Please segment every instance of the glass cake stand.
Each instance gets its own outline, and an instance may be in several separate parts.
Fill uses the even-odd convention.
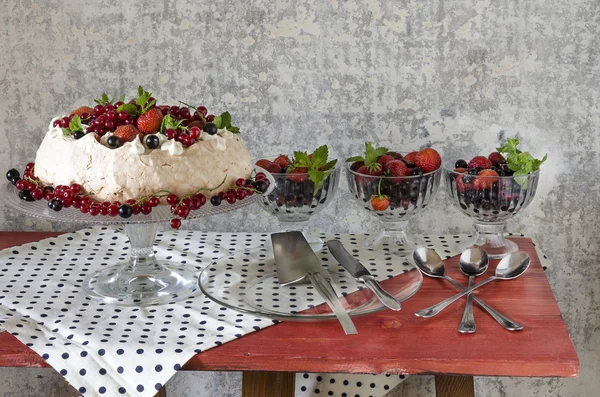
[[[139,214],[127,219],[99,215],[95,217],[85,214],[74,208],[65,208],[57,212],[48,208],[46,200],[27,202],[18,197],[18,190],[12,184],[8,183],[0,188],[0,199],[4,204],[29,216],[68,223],[107,225],[123,225],[130,242],[130,252],[128,261],[109,266],[86,277],[83,284],[83,289],[86,295],[95,300],[106,303],[124,306],[145,306],[166,304],[186,299],[198,293],[198,270],[192,265],[182,264],[155,258],[153,247],[157,230],[160,223],[169,221],[171,216],[169,205],[159,205],[148,215]],[[261,197],[258,193],[232,204],[224,202],[219,206],[212,206],[209,202],[199,209],[191,211],[187,219],[194,219],[229,212],[253,204]]]

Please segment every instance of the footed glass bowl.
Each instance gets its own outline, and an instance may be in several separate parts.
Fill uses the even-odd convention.
[[[498,259],[518,250],[517,244],[504,238],[504,228],[505,222],[515,216],[530,204],[536,193],[539,177],[539,170],[522,177],[506,176],[482,176],[463,174],[444,168],[446,188],[455,205],[459,208],[461,212],[472,218],[475,230],[473,238],[461,245],[461,251],[472,246],[477,246],[485,250],[489,257],[493,259]]]
[[[258,202],[261,207],[278,218],[281,231],[297,230],[302,232],[314,251],[322,248],[323,241],[318,237],[307,232],[307,225],[310,217],[319,212],[331,202],[339,184],[341,168],[339,161],[332,170],[326,171],[326,176],[321,184],[315,184],[309,177],[307,173],[294,174],[278,173],[270,173],[259,167],[255,167],[257,171],[261,171],[269,175],[272,182],[272,189],[268,194],[262,195]],[[272,160],[277,156],[261,157]]]
[[[359,204],[373,216],[379,220],[379,229],[377,234],[365,240],[365,245],[370,248],[380,248],[385,244],[393,245],[405,253],[423,244],[420,239],[407,233],[408,225],[410,218],[424,210],[436,196],[441,178],[441,168],[423,175],[399,177],[371,176],[357,173],[351,169],[351,163],[345,163],[348,186],[352,195]],[[387,208],[376,210],[373,205],[372,198],[380,195],[386,197],[389,201]]]

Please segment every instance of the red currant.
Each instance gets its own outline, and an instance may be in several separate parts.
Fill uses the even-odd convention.
[[[107,120],[104,124],[107,130],[111,130],[115,128],[115,124],[114,121],[110,120]]]
[[[25,185],[26,181],[25,181],[21,179],[17,181],[16,185],[15,185],[18,190],[23,190]]]
[[[206,121],[208,122],[212,122],[214,120],[215,116],[213,115],[207,115],[206,117]]]
[[[177,204],[179,200],[179,198],[174,194],[170,194],[167,198],[167,203],[173,205]]]
[[[84,213],[88,213],[90,208],[90,205],[82,203],[80,209],[81,212]],[[63,206],[64,208],[65,204],[63,201]]]
[[[141,213],[147,215],[151,213],[153,208],[151,204],[149,203],[145,203],[143,204],[142,204],[140,209]]]
[[[202,207],[206,202],[206,197],[202,194],[197,194],[196,196],[195,194],[193,198],[198,199],[200,202],[200,207]]]
[[[124,123],[126,124],[124,125],[130,125],[134,124],[134,119],[130,117],[126,119]]]
[[[246,196],[246,191],[242,189],[240,189],[235,192],[236,199],[241,200],[245,198]]]
[[[186,218],[189,214],[190,212],[190,208],[187,206],[183,206],[182,204],[177,210],[177,215],[182,218]]]
[[[196,127],[193,127],[189,129],[190,137],[194,139],[198,139],[200,137],[201,133],[201,132],[200,128]]]
[[[82,190],[82,186],[78,184],[75,183],[70,186],[70,189],[75,195],[81,192]]]
[[[160,201],[158,197],[150,197],[148,201],[149,204],[153,207],[155,207],[159,205]]]
[[[105,112],[109,112],[115,110],[115,106],[111,104],[108,104],[104,106]]]
[[[39,200],[43,198],[44,196],[44,194],[42,190],[40,189],[36,189],[32,191],[32,196],[34,200]]]
[[[139,205],[135,205],[131,207],[132,209],[132,213],[133,215],[137,215],[139,214],[141,209]]]
[[[34,163],[30,163],[32,162],[28,163],[27,164],[25,169],[28,170],[32,170],[34,167]]]
[[[65,190],[64,190],[62,194],[62,198],[69,200],[72,200],[74,196],[73,192],[69,189]]]
[[[89,214],[92,216],[96,216],[100,213],[101,209],[99,205],[98,205],[95,204],[91,206],[89,210]]]
[[[106,117],[110,120],[114,121],[117,120],[118,116],[116,112],[114,111],[110,111],[106,113]]]
[[[124,103],[125,102],[119,101],[114,104],[115,108],[117,108],[124,104]]]
[[[234,193],[231,192],[226,195],[226,199],[229,204],[232,204],[236,202],[236,197]]]
[[[199,106],[197,109],[197,111],[201,113],[203,116],[207,116],[208,112],[206,107],[204,106]]]
[[[82,205],[84,204],[90,206],[92,202],[92,199],[88,196],[83,196],[81,200]]]
[[[82,199],[80,196],[75,196],[72,200],[72,206],[77,209],[79,209],[81,207]]]
[[[62,203],[62,207],[64,208],[68,208],[72,206],[72,201],[70,200],[64,200],[64,199],[60,202]]]
[[[191,200],[190,198],[184,198],[182,201],[181,205],[188,207],[190,206]]]
[[[238,178],[235,183],[235,185],[241,187],[245,186],[245,179],[243,178]]]
[[[104,207],[108,207],[112,204],[111,203],[107,201],[103,201],[105,202],[102,202],[101,206]]]
[[[50,201],[54,199],[54,193],[50,191],[45,191],[44,194],[44,199],[48,201]]]
[[[124,111],[122,111],[118,113],[118,115],[119,119],[123,121],[127,120],[130,116],[128,115],[130,114]]]
[[[109,209],[109,207],[107,207],[101,206],[100,210],[100,214],[104,216],[108,215]]]
[[[131,205],[132,205],[137,201],[134,199],[128,199],[127,201],[126,199],[126,204]]]
[[[258,172],[255,177],[256,180],[265,179],[266,179],[266,175],[262,172]]]
[[[190,119],[190,113],[189,109],[185,108],[183,108],[179,110],[179,116],[183,119]]]
[[[116,217],[118,215],[119,205],[115,205],[113,202],[108,208],[108,215],[112,217]]]
[[[223,192],[220,192],[218,193],[218,197],[222,200],[226,199],[226,193],[222,191]]]
[[[191,210],[195,210],[199,209],[202,205],[200,199],[196,198],[198,197],[193,197],[191,200],[190,208]]]
[[[165,135],[166,135],[168,139],[174,139],[176,136],[176,131],[172,129],[168,129],[165,131]]]
[[[179,229],[181,227],[181,223],[182,223],[180,219],[176,218],[175,218],[170,221],[170,226],[174,229]]]

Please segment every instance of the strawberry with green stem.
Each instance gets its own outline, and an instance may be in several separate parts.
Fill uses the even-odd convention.
[[[356,156],[348,158],[345,162],[353,162],[355,164],[358,162],[363,162],[363,165],[358,168],[357,172],[363,174],[369,175],[373,175],[377,176],[383,173],[382,165],[378,161],[380,157],[387,153],[388,149],[384,147],[375,148],[371,142],[366,142],[365,147],[365,152],[364,156]]]
[[[387,209],[389,207],[390,203],[389,197],[381,194],[381,185],[383,178],[384,177],[380,177],[379,179],[378,188],[378,194],[371,197],[371,204],[373,208],[374,211],[383,211]]]

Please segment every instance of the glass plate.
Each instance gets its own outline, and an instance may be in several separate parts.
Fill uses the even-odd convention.
[[[279,285],[271,247],[265,246],[235,252],[219,259],[204,268],[200,275],[198,283],[202,292],[212,300],[228,308],[245,313],[281,320],[309,321],[331,319],[335,318],[329,307],[309,283],[284,286]],[[403,258],[390,253],[356,246],[347,246],[352,255],[358,259],[376,277],[380,279],[386,275],[388,279],[381,282],[382,286],[392,295],[401,302],[409,298],[419,290],[423,280],[421,273],[416,267]],[[333,257],[325,247],[316,253],[324,267],[328,270],[343,305],[351,316],[358,316],[377,312],[385,308],[370,290],[354,279]]]

